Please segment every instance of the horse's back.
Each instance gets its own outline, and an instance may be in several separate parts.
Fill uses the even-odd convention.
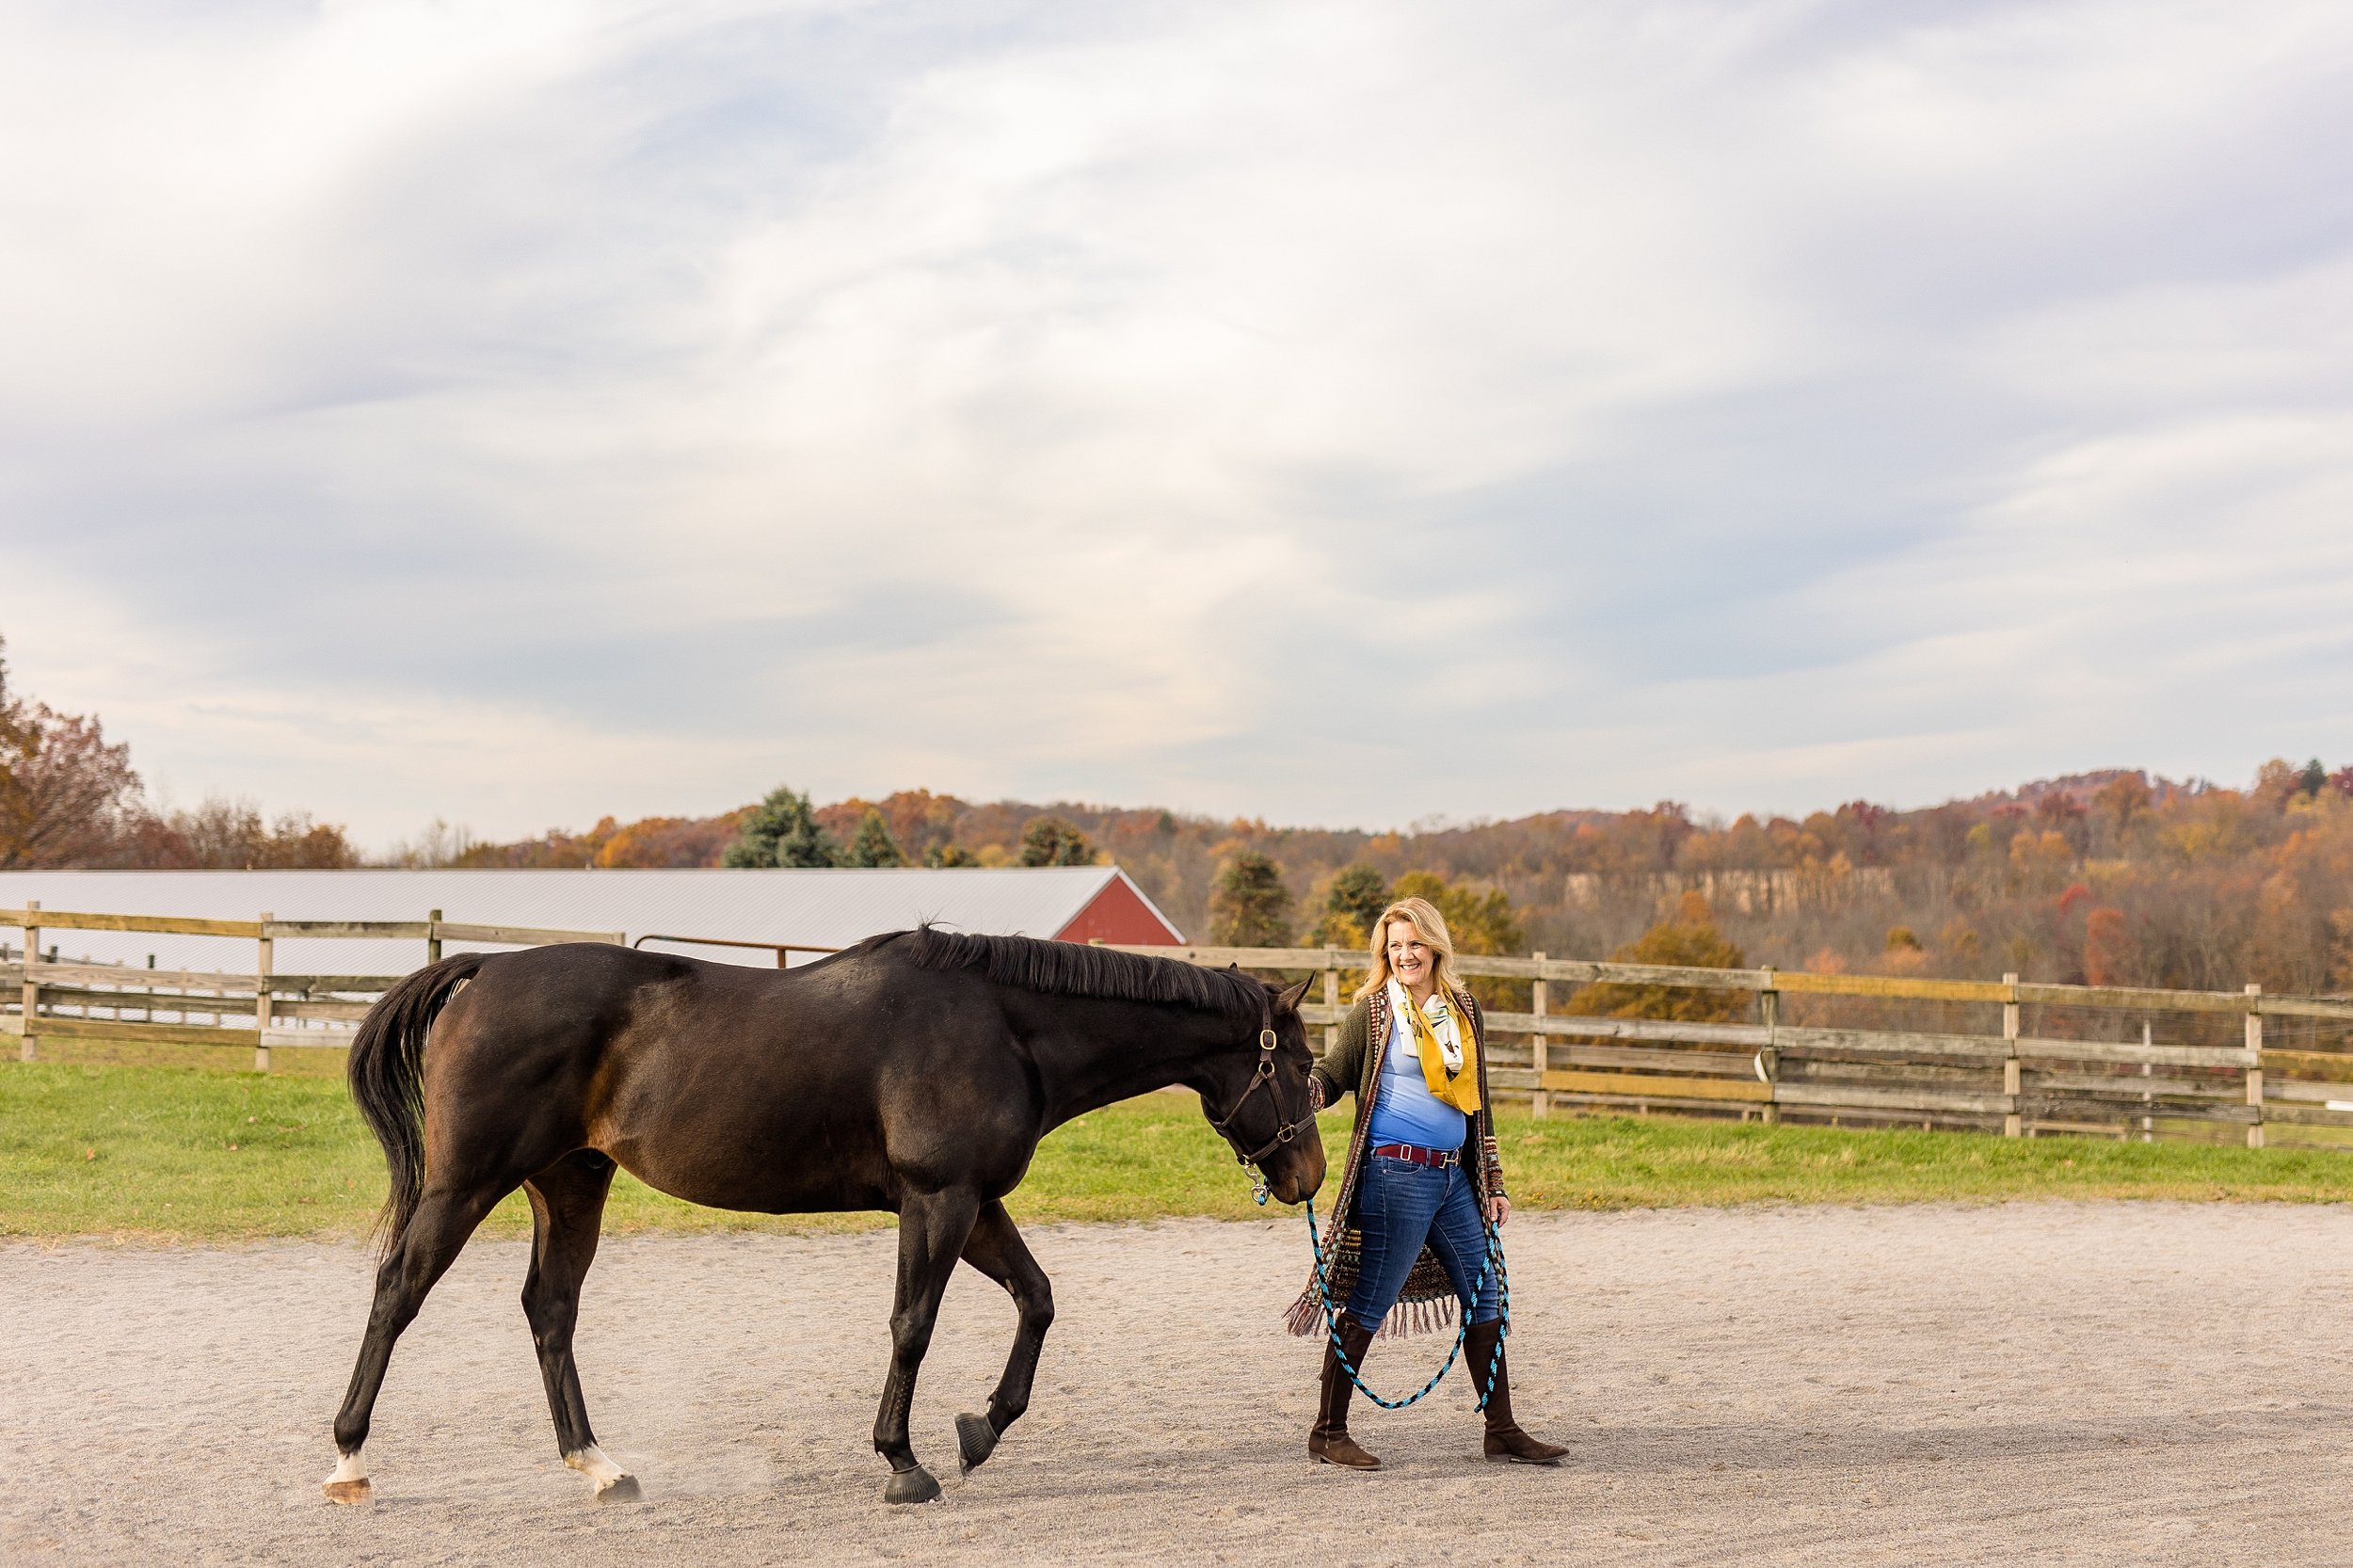
[[[495,1141],[513,1140],[552,1160],[584,1145],[600,1149],[651,1186],[700,1205],[774,1212],[895,1207],[902,1186],[1010,1136],[1035,1120],[1026,1076],[1009,1055],[1001,1018],[973,977],[919,969],[880,946],[865,946],[797,970],[760,969],[608,946],[574,944],[495,956],[451,1003],[437,1025],[426,1075],[465,1092],[443,1099],[496,1112],[464,1118]],[[1033,1124],[1002,1180],[1016,1180],[1037,1131]]]

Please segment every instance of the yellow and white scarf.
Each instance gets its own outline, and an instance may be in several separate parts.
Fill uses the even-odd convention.
[[[1414,1036],[1426,1084],[1433,1097],[1467,1114],[1481,1110],[1475,1032],[1460,1019],[1459,1009],[1443,986],[1434,992],[1426,1008],[1417,1004],[1402,985],[1392,977],[1385,987],[1393,1016],[1406,1019]]]

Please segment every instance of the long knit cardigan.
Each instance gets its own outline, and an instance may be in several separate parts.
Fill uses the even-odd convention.
[[[1335,1104],[1341,1094],[1353,1089],[1357,1099],[1355,1120],[1337,1193],[1330,1212],[1336,1218],[1321,1239],[1322,1285],[1335,1311],[1343,1308],[1357,1281],[1363,1242],[1354,1207],[1392,1025],[1388,998],[1385,988],[1359,1000],[1343,1022],[1337,1041],[1310,1073],[1322,1105]],[[1460,1160],[1471,1178],[1482,1216],[1490,1198],[1504,1195],[1502,1169],[1493,1126],[1483,1025],[1475,1000],[1457,991],[1461,1012],[1470,1019],[1476,1048],[1481,1111],[1469,1114]],[[1441,1262],[1425,1241],[1399,1300],[1381,1329],[1382,1337],[1433,1331],[1452,1324],[1459,1304]],[[1305,1290],[1285,1315],[1293,1335],[1320,1334],[1323,1325],[1318,1281],[1312,1270]]]

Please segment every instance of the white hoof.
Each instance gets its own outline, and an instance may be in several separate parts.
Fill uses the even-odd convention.
[[[360,1451],[341,1455],[336,1469],[322,1485],[322,1491],[329,1501],[341,1504],[360,1504],[370,1500],[371,1491]]]
[[[585,1475],[595,1482],[598,1500],[601,1502],[632,1501],[642,1498],[642,1493],[635,1479],[592,1444],[584,1449],[563,1456],[567,1464]]]

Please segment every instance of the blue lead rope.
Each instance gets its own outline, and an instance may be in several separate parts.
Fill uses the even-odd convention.
[[[1444,1363],[1420,1389],[1403,1400],[1386,1400],[1366,1384],[1342,1346],[1337,1325],[1337,1313],[1330,1298],[1324,1262],[1312,1200],[1306,1201],[1305,1208],[1315,1263],[1316,1287],[1331,1346],[1338,1361],[1355,1387],[1383,1409],[1406,1409],[1433,1392],[1456,1362],[1467,1338],[1468,1314],[1481,1294],[1491,1271],[1498,1281],[1500,1329],[1488,1373],[1487,1389],[1491,1391],[1510,1331],[1510,1290],[1497,1225],[1482,1215],[1487,1242],[1479,1279],[1471,1294],[1471,1301],[1458,1310],[1458,1335]],[[1485,1409],[1487,1394],[1481,1391],[1473,1408]]]

